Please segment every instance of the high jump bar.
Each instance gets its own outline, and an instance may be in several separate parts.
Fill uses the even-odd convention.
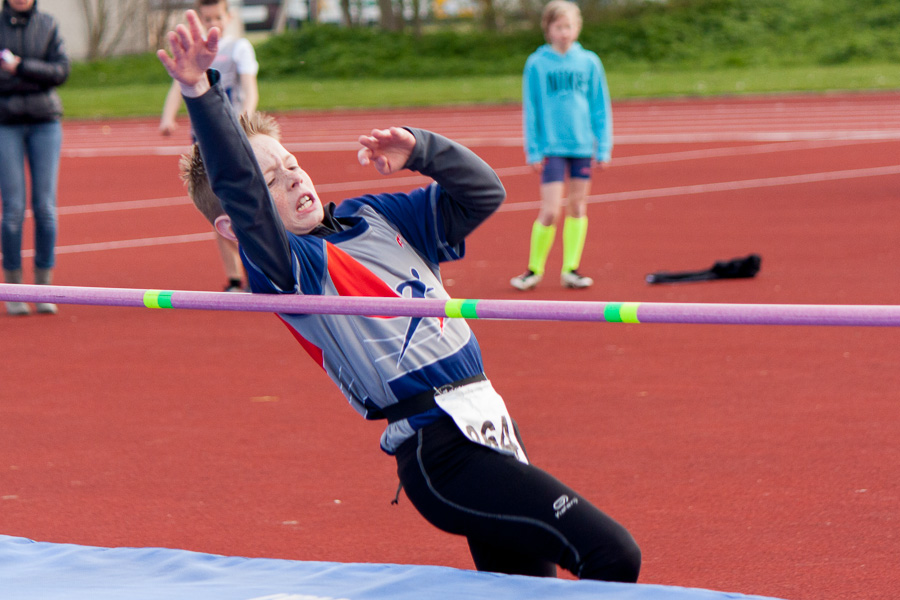
[[[321,314],[402,317],[447,317],[451,318],[636,323],[748,325],[866,326],[900,326],[900,305],[737,304],[519,300],[491,299],[445,299],[423,298],[255,294],[216,292],[10,284],[0,284],[0,301],[12,301],[150,308],[264,312],[292,314]]]

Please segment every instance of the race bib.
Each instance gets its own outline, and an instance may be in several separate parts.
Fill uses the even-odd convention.
[[[481,381],[443,392],[436,393],[434,398],[437,405],[452,417],[459,429],[470,439],[475,442],[502,452],[511,454],[519,461],[528,465],[528,461],[513,431],[512,420],[502,398],[496,392],[489,381]]]

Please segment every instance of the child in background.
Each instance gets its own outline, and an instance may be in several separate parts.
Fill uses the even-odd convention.
[[[256,110],[258,103],[258,87],[257,82],[258,64],[252,44],[246,39],[233,36],[226,36],[220,41],[219,48],[213,67],[221,74],[223,87],[237,114],[252,115]],[[235,292],[244,291],[245,272],[239,256],[237,244],[217,234],[216,238],[227,279],[224,291]],[[196,0],[195,7],[205,30],[216,27],[221,31],[226,32],[233,18],[228,5],[228,0]],[[160,126],[161,135],[169,136],[177,129],[176,115],[182,103],[180,88],[174,81],[165,100]]]
[[[220,41],[219,50],[213,66],[221,75],[222,85],[237,114],[252,115],[256,110],[258,103],[257,75],[259,67],[252,44],[247,39],[227,35]],[[203,27],[207,30],[214,26],[225,33],[232,22],[232,17],[227,0],[196,0],[195,6]],[[176,115],[182,103],[182,96],[177,83],[173,82],[165,101],[160,126],[161,135],[169,136],[177,129]]]
[[[577,40],[582,26],[581,12],[576,4],[567,0],[551,0],[542,13],[542,27],[547,43],[534,52],[526,62],[523,80],[523,119],[526,160],[541,176],[539,215],[532,227],[528,271],[512,279],[511,285],[520,290],[531,290],[542,280],[548,255],[554,241],[568,179],[567,211],[563,227],[563,260],[560,284],[568,288],[588,288],[594,281],[578,272],[587,232],[586,200],[591,184],[591,170],[595,162],[603,169],[609,164],[612,147],[612,119],[609,95],[602,62],[594,52],[584,49]]]

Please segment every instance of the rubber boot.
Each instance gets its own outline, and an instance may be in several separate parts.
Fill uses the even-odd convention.
[[[41,269],[35,268],[35,283],[38,285],[50,285],[52,282],[52,269]],[[36,305],[37,312],[41,314],[57,314],[58,310],[57,305],[52,303],[38,302]]]
[[[16,301],[6,302],[7,314],[14,316],[20,316],[29,315],[31,311],[27,303]],[[20,269],[9,271],[11,270],[3,270],[5,283],[14,284],[22,284],[22,270]]]

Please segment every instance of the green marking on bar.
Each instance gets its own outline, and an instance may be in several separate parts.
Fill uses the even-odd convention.
[[[446,302],[445,307],[445,313],[447,317],[454,318],[462,318],[462,308],[463,300],[455,299],[451,299]]]
[[[621,322],[620,313],[620,309],[623,303],[611,303],[613,302],[605,304],[603,311],[604,319],[608,322]]]
[[[161,308],[165,308],[169,309],[173,308],[171,300],[173,293],[172,291],[162,291],[159,295],[158,303]]]
[[[172,309],[171,296],[172,298],[173,291],[150,290],[146,290],[143,299],[145,307],[154,309],[167,308]]]
[[[474,319],[478,319],[477,309],[477,305],[479,301],[476,299],[467,299],[462,302],[461,309],[461,313],[464,318]]]
[[[145,307],[150,308],[159,308],[158,302],[159,290],[148,290],[144,292],[143,300]]]
[[[615,322],[636,323],[640,322],[637,316],[637,310],[640,303],[628,303],[615,302],[604,305],[604,319],[608,322]]]
[[[638,307],[640,303],[632,302],[627,303],[623,303],[619,311],[622,322],[631,323],[640,323],[637,314]]]
[[[466,318],[477,319],[478,317],[476,308],[479,300],[467,299],[451,299],[446,302],[444,309],[446,316],[452,318]]]

